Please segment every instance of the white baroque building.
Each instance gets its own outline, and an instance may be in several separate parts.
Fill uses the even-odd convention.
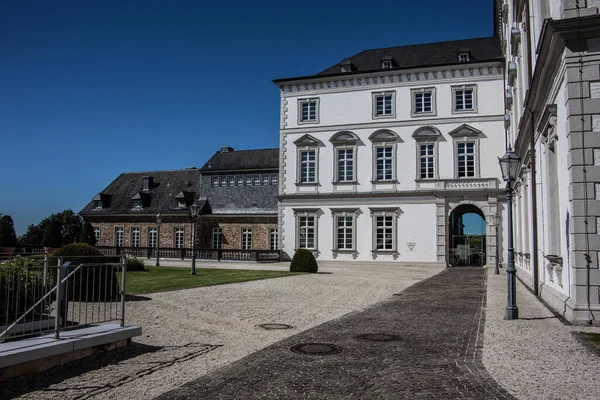
[[[498,34],[503,39],[503,50],[506,60],[506,119],[510,122],[509,139],[522,161],[514,205],[516,266],[518,277],[560,314],[575,324],[600,324],[600,275],[598,255],[600,248],[600,29],[599,0],[506,0],[498,2],[498,12],[503,19]]]
[[[504,75],[501,42],[497,36],[363,51],[316,75],[274,80],[281,92],[279,213],[282,249],[290,258],[298,248],[308,248],[321,260],[393,261],[406,263],[491,264],[495,262],[496,232],[492,216],[505,213],[505,193],[497,157],[505,153]],[[471,250],[477,246],[465,242],[462,219],[464,213],[478,214],[485,225],[485,236],[476,255]]]

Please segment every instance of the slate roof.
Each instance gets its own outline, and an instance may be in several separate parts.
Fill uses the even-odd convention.
[[[206,174],[229,171],[269,170],[279,169],[279,148],[266,149],[246,150],[235,151],[231,148],[225,147],[215,153],[200,170],[202,173]]]
[[[497,61],[502,59],[502,52],[499,38],[494,37],[479,38],[458,40],[375,49],[363,51],[345,59],[315,75],[295,78],[281,79],[275,79],[275,83],[291,80],[361,73],[382,70],[381,65],[382,58],[391,58],[393,62],[392,70],[458,64],[467,64],[486,61]],[[458,59],[458,52],[470,52],[470,61],[460,63]],[[350,61],[352,66],[352,72],[341,73],[340,64]]]
[[[177,196],[183,192],[187,201],[200,198],[200,190],[201,173],[199,169],[184,169],[178,170],[143,172],[122,173],[103,190],[99,194],[103,201],[103,209],[96,209],[94,200],[90,201],[80,212],[81,216],[112,215],[119,214],[142,215],[154,215],[159,212],[163,214],[188,214],[188,209],[177,208]],[[152,184],[148,191],[143,191],[143,177],[148,177],[152,178]],[[141,198],[144,204],[144,208],[138,209],[133,208],[134,198]],[[97,194],[94,199],[98,198]]]

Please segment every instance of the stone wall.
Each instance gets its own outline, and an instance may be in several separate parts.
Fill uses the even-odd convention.
[[[198,243],[201,248],[212,248],[212,238],[213,228],[220,227],[223,233],[223,249],[242,249],[242,229],[252,229],[252,250],[268,250],[270,247],[270,229],[278,229],[277,216],[270,217],[242,217],[221,219],[209,217],[201,219],[198,235]]]
[[[100,228],[100,243],[96,244],[99,246],[115,246],[115,230],[118,226],[124,228],[123,243],[123,247],[129,247],[132,245],[131,228],[140,228],[140,247],[149,247],[149,228],[156,228],[156,223],[140,223],[134,222],[112,223],[100,223],[94,222],[91,226]],[[191,223],[175,223],[163,223],[160,227],[160,247],[168,248],[175,247],[175,228],[184,228],[184,247],[191,248]]]

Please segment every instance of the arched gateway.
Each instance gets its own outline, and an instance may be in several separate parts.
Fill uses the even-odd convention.
[[[483,266],[486,262],[486,223],[484,214],[481,209],[474,205],[470,204],[464,204],[457,207],[451,212],[448,223],[449,241],[449,247],[448,261],[451,266]]]

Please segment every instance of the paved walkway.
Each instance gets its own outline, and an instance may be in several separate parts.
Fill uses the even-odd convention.
[[[512,397],[493,380],[481,363],[484,314],[486,269],[448,269],[440,274],[416,284],[390,300],[371,307],[364,311],[352,313],[283,340],[159,397],[161,399],[194,399],[198,398],[223,399],[293,398],[315,399],[330,398],[391,399],[411,398],[508,399]],[[301,354],[290,351],[291,346],[312,343],[329,344],[334,346],[306,346],[308,350],[338,350],[338,353],[325,355]]]

